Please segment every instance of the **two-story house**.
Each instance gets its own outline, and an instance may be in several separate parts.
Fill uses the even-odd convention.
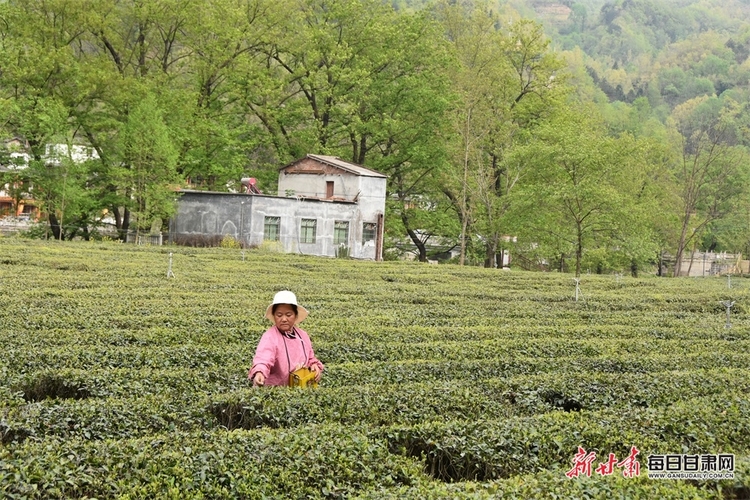
[[[177,213],[170,222],[170,241],[179,241],[180,237],[230,235],[248,246],[259,246],[266,241],[276,242],[286,252],[325,256],[347,255],[354,258],[382,260],[383,232],[386,192],[386,175],[334,157],[309,154],[305,157],[280,168],[277,195],[261,194],[252,183],[244,183],[249,187],[246,194],[184,190],[180,192]]]

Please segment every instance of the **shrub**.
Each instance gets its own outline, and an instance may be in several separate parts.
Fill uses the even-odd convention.
[[[223,239],[221,235],[212,235],[194,234],[192,235],[180,235],[175,237],[173,242],[177,245],[182,246],[205,248],[208,247],[216,247],[220,246]]]
[[[238,249],[243,247],[242,243],[233,236],[231,235],[225,235],[221,240],[219,246],[223,248]]]

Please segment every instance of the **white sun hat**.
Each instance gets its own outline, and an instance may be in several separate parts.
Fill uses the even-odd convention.
[[[275,294],[273,301],[267,308],[265,314],[266,318],[273,322],[274,320],[272,312],[273,306],[277,304],[288,304],[297,306],[297,318],[295,324],[302,322],[308,315],[307,309],[297,303],[296,296],[292,291],[280,291]]]

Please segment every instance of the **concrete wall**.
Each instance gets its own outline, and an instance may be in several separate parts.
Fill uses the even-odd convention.
[[[383,176],[357,175],[330,165],[322,164],[313,158],[308,158],[297,163],[294,170],[281,170],[278,183],[278,197],[298,197],[327,199],[327,182],[333,182],[333,200],[356,202],[359,206],[359,210],[365,220],[375,222],[378,215],[384,214],[385,210],[386,189],[387,179]]]
[[[289,173],[281,171],[279,176],[278,189],[278,196],[282,197],[286,197],[289,191],[291,196],[296,196],[326,198],[326,182],[334,182],[334,197],[350,200],[354,199],[358,191],[358,186],[357,177],[335,173],[327,173],[314,175],[299,173]]]
[[[742,260],[740,256],[734,254],[720,253],[711,253],[696,252],[692,253],[686,253],[682,263],[680,275],[693,277],[723,275],[724,274],[743,274],[750,271],[750,266],[746,260]]]
[[[336,255],[336,247],[333,242],[335,221],[349,221],[349,248],[351,257],[363,259],[376,259],[376,246],[374,241],[362,243],[363,222],[376,222],[376,218],[364,218],[357,203],[323,200],[302,200],[295,198],[255,195],[190,191],[182,191],[177,212],[170,222],[170,240],[180,236],[201,235],[205,236],[230,235],[250,246],[257,246],[263,243],[265,216],[280,217],[279,244],[285,252],[289,252],[332,257]],[[303,218],[316,220],[316,243],[302,243],[300,237],[300,225]]]
[[[387,180],[385,178],[369,177],[358,177],[359,183],[359,192],[358,203],[362,214],[365,221],[376,222],[378,215],[384,215],[385,211],[386,189]]]
[[[334,182],[334,200],[357,202],[363,220],[367,222],[376,222],[378,215],[383,215],[385,211],[386,185],[387,181],[385,178],[360,176],[349,174],[321,174],[317,175],[293,173],[286,173],[282,171],[279,178],[278,197],[293,197],[298,196],[324,199],[326,191],[326,182]]]

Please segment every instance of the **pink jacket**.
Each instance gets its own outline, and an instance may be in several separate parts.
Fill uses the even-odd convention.
[[[310,367],[316,364],[323,372],[324,366],[315,356],[309,335],[298,327],[293,327],[296,334],[294,338],[286,338],[274,325],[264,333],[259,342],[253,361],[253,365],[248,374],[248,378],[252,379],[258,371],[264,375],[266,385],[288,385],[289,374],[299,366]]]

